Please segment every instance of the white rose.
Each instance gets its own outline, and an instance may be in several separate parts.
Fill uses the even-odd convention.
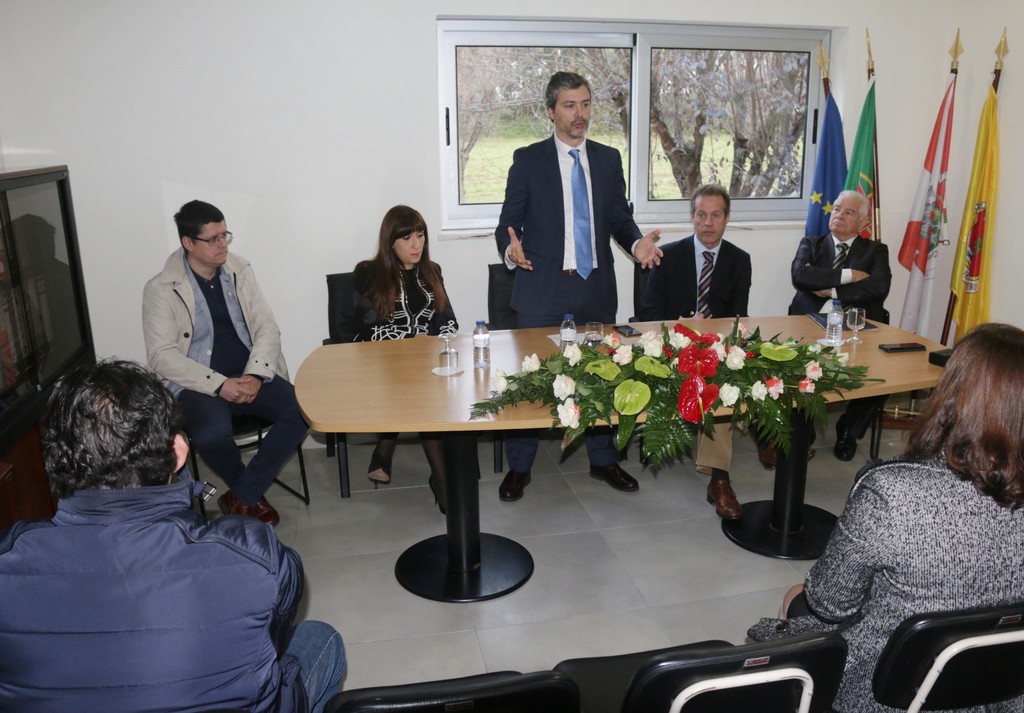
[[[536,353],[524,358],[521,367],[522,372],[532,372],[540,370],[540,361]]]
[[[579,363],[582,356],[582,352],[580,348],[577,344],[574,343],[567,345],[563,351],[563,355],[567,358],[570,366],[574,366]]]
[[[576,383],[571,377],[563,374],[558,374],[553,381],[553,392],[556,398],[560,400],[564,400],[574,394]]]
[[[751,386],[751,397],[758,401],[763,401],[768,393],[766,385],[762,381],[758,381]]]
[[[719,362],[725,361],[726,357],[726,348],[722,341],[718,341],[711,345],[712,350],[717,354]]]
[[[673,331],[669,333],[669,344],[676,349],[682,349],[687,347],[690,345],[691,341],[690,337],[682,333]]]
[[[619,346],[612,355],[612,361],[620,365],[625,365],[631,363],[633,357],[632,346],[625,344]]]
[[[727,407],[732,407],[738,399],[740,395],[740,388],[734,385],[729,384],[725,384],[720,387],[719,396],[723,405]]]
[[[808,351],[812,353],[820,353],[822,348],[820,344],[816,343],[808,344]]]
[[[850,355],[848,352],[839,352],[835,354],[836,361],[841,365],[845,365],[848,363]]]
[[[640,338],[637,343],[645,355],[656,358],[663,355],[663,342],[659,333],[653,330],[644,333]]]
[[[746,358],[746,352],[740,347],[735,345],[730,347],[726,356],[725,361],[726,366],[731,370],[738,370],[742,369]]]
[[[579,419],[580,413],[579,408],[575,403],[573,399],[568,399],[557,406],[557,412],[560,423],[563,427],[573,429],[579,427]]]
[[[499,395],[505,392],[508,386],[507,374],[500,369],[496,369],[491,381],[492,390]]]

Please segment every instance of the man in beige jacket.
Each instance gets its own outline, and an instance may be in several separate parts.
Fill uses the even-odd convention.
[[[169,257],[162,271],[145,285],[143,300],[143,327],[149,367],[166,380],[178,400],[192,446],[230,489],[217,500],[222,513],[250,516],[275,526],[280,518],[263,495],[309,430],[300,413],[280,347],[280,332],[248,262],[227,252],[233,235],[228,231],[223,213],[213,205],[197,200],[186,203],[174,217],[182,246]],[[245,465],[232,435],[232,416],[257,415],[273,423],[257,454]]]

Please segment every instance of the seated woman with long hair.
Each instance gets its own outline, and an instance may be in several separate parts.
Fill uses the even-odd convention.
[[[771,631],[781,628],[791,635],[811,630],[837,629],[850,644],[845,673],[834,707],[838,711],[891,711],[875,701],[872,691],[873,669],[888,638],[897,625],[913,614],[1007,605],[1024,602],[1024,430],[1024,331],[1006,324],[982,324],[967,334],[956,346],[911,435],[905,456],[862,469],[822,556],[806,576],[805,584],[789,590],[782,609],[790,620],[788,627],[775,627],[774,620],[764,619],[747,633],[754,639],[778,638]],[[1007,702],[1005,710],[1021,711],[1024,701]],[[985,710],[1004,710],[1003,704]]]
[[[456,334],[458,324],[444,288],[440,267],[430,260],[428,234],[424,219],[415,209],[399,204],[385,214],[380,228],[377,254],[373,259],[357,264],[353,276],[355,294],[350,323],[344,326],[345,332],[355,335],[354,341],[368,341],[401,339],[425,335]],[[437,433],[421,433],[420,437],[431,471],[428,482],[441,511],[445,513],[445,474],[442,437]],[[392,459],[397,441],[397,433],[385,433],[380,436],[369,465],[368,477],[375,485],[390,483]]]

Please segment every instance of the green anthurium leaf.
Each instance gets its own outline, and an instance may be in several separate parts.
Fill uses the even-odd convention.
[[[766,358],[778,362],[783,362],[790,361],[797,357],[798,353],[795,349],[785,344],[777,344],[766,342],[761,345],[760,350],[761,355]]]
[[[618,376],[621,370],[619,366],[607,358],[593,361],[585,366],[585,372],[594,374],[607,381],[612,381]]]
[[[616,448],[620,452],[624,450],[628,444],[636,425],[636,415],[629,416],[620,414],[617,432]]]
[[[671,371],[667,365],[649,356],[641,356],[635,360],[634,364],[637,371],[659,378],[666,378],[671,375]]]
[[[651,395],[650,387],[642,382],[627,379],[616,387],[613,399],[613,406],[620,415],[631,416],[640,413],[650,401]]]

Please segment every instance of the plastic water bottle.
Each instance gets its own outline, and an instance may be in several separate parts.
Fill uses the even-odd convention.
[[[486,324],[483,320],[478,320],[474,329],[472,338],[473,348],[473,359],[475,368],[485,369],[489,368],[490,361],[489,333]]]
[[[565,314],[560,329],[560,351],[564,350],[569,344],[576,344],[577,331],[574,319],[573,314]]]
[[[840,300],[834,299],[831,307],[827,315],[825,337],[824,341],[830,345],[837,346],[843,344],[842,333],[842,328],[844,316]]]

